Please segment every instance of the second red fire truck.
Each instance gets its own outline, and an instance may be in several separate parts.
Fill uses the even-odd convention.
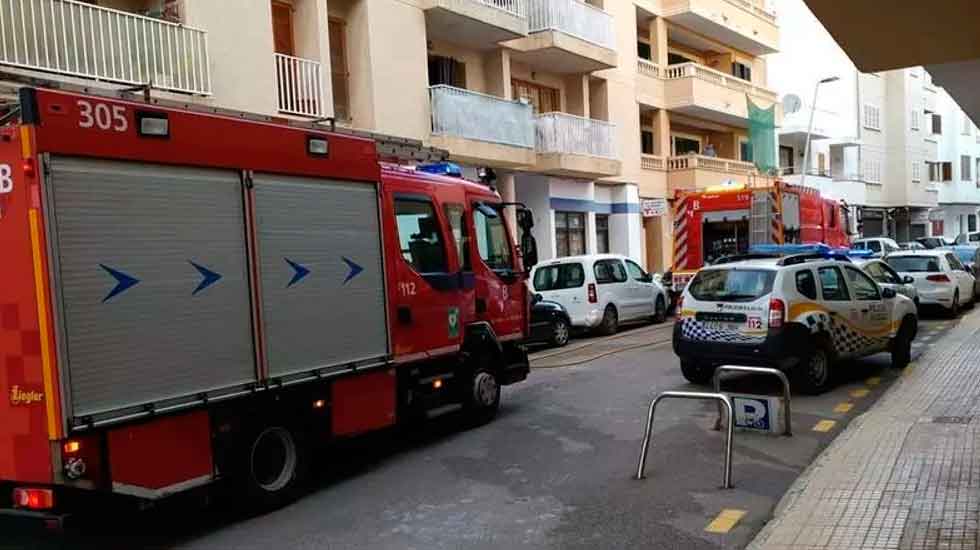
[[[4,257],[0,290],[0,510],[56,522],[97,493],[154,500],[227,478],[260,504],[278,504],[293,496],[311,467],[309,450],[315,443],[387,428],[399,423],[459,410],[477,422],[490,419],[498,408],[501,386],[524,380],[530,370],[522,341],[528,330],[529,300],[524,271],[534,263],[531,212],[517,208],[524,257],[519,256],[499,195],[486,185],[380,163],[373,140],[317,129],[165,106],[155,102],[28,88],[20,92],[19,121],[0,127],[0,247]]]

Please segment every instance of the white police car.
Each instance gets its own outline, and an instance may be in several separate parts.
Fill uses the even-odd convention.
[[[916,336],[918,319],[914,302],[890,289],[882,288],[846,256],[825,246],[784,245],[753,248],[753,254],[701,269],[683,292],[673,336],[673,347],[680,360],[683,375],[692,383],[703,384],[710,380],[716,367],[723,364],[771,366],[785,371],[791,378],[794,388],[805,393],[820,393],[829,387],[835,365],[840,360],[890,351],[893,367],[903,368],[911,361],[911,343]]]

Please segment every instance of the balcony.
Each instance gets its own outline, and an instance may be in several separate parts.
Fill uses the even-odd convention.
[[[205,31],[157,19],[69,0],[4,0],[0,5],[0,64],[72,77],[132,85],[150,84],[154,88],[168,91],[210,96],[211,92],[207,38]]]
[[[277,53],[275,57],[278,100],[278,109],[280,113],[292,115],[319,118],[325,116],[322,88],[322,74],[320,62]]]
[[[427,0],[425,7],[426,28],[429,39],[440,40],[478,49],[494,48],[499,42],[527,36],[528,32],[527,0]]]
[[[463,162],[488,165],[506,168],[526,167],[535,164],[535,128],[531,105],[519,102],[509,101],[490,95],[444,85],[430,86],[432,130],[432,146],[448,149],[453,157]]]
[[[759,0],[663,0],[663,13],[666,19],[695,32],[753,55],[765,55],[778,52],[779,40],[779,32],[775,15],[761,6]]]
[[[664,159],[668,176],[668,185],[670,194],[679,189],[688,190],[703,190],[707,188],[731,183],[742,184],[748,187],[763,187],[772,185],[775,177],[760,174],[753,163],[728,159],[691,154],[693,155],[675,156]]]
[[[608,177],[619,174],[621,165],[616,150],[616,125],[609,122],[585,118],[563,113],[554,112],[538,115],[535,120],[537,160],[534,170],[553,175],[592,178]]]
[[[642,154],[640,159],[641,173],[638,181],[640,196],[645,197],[664,197],[671,196],[668,194],[667,175],[667,159],[661,156]]]
[[[695,63],[668,65],[662,72],[665,81],[666,108],[679,112],[720,123],[744,128],[748,126],[747,94],[759,108],[767,108],[776,103],[776,126],[780,124],[781,110],[778,104],[778,93],[738,78]]]
[[[638,58],[637,63],[637,71],[638,77],[636,81],[636,86],[637,100],[640,104],[658,108],[663,108],[665,104],[665,90],[663,78],[664,73],[661,66],[642,58]]]
[[[514,60],[555,73],[584,73],[616,67],[617,59],[613,20],[610,14],[580,0],[529,0],[529,37],[509,41],[504,45],[513,50],[511,55]]]

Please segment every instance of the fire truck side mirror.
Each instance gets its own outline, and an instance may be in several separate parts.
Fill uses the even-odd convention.
[[[538,257],[537,244],[535,238],[529,231],[525,230],[522,235],[521,242],[521,251],[524,269],[529,272],[538,262]]]
[[[534,224],[533,214],[532,211],[526,208],[517,208],[517,223],[524,233],[529,232],[533,228]]]

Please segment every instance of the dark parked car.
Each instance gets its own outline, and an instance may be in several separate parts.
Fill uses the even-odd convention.
[[[569,315],[563,306],[557,302],[541,299],[540,295],[536,295],[533,301],[531,316],[531,333],[527,342],[540,343],[547,343],[556,347],[565,346],[569,341],[571,329],[571,323]]]

